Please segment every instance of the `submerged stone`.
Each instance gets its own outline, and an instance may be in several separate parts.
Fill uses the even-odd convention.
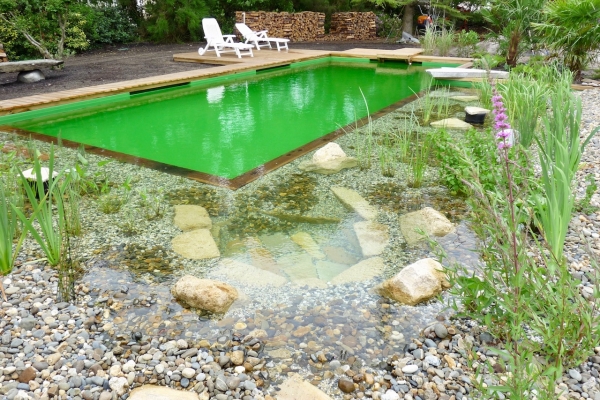
[[[173,208],[175,209],[174,224],[184,232],[199,229],[211,229],[212,223],[210,216],[205,208],[197,205],[177,205]]]
[[[291,236],[292,240],[301,247],[310,255],[315,258],[320,259],[324,259],[326,258],[325,254],[321,251],[319,246],[309,234],[305,232],[299,232]]]
[[[263,269],[259,269],[254,266],[231,259],[223,259],[217,266],[213,273],[218,276],[222,276],[235,281],[241,281],[249,285],[259,287],[280,287],[284,285],[288,282],[286,278]]]
[[[317,261],[316,266],[317,273],[319,278],[320,279],[325,282],[329,282],[332,278],[338,275],[342,272],[348,269],[348,265],[340,264],[328,261]]]
[[[186,232],[172,239],[172,246],[173,250],[185,258],[196,259],[202,259],[215,258],[220,256],[220,253],[216,244],[209,230],[207,229],[199,229],[187,232]]]
[[[198,400],[199,398],[197,393],[189,392],[167,388],[167,387],[152,385],[144,385],[133,390],[128,398],[130,400]]]
[[[362,221],[354,224],[354,230],[358,239],[364,257],[369,257],[378,255],[382,253],[389,242],[389,229],[387,225],[382,224],[371,221]]]
[[[367,220],[371,220],[376,218],[378,213],[377,209],[371,205],[357,192],[351,189],[340,187],[331,187],[331,190],[341,203],[358,214],[363,218]]]
[[[349,283],[366,281],[374,278],[380,275],[384,269],[384,263],[382,257],[372,257],[356,264],[337,275],[331,281],[332,284],[336,285]]]

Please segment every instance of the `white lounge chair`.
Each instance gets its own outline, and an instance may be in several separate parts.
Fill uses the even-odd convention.
[[[233,39],[236,35],[223,35],[216,19],[212,18],[203,18],[202,24],[207,44],[204,48],[199,48],[198,53],[202,56],[208,51],[215,51],[218,58],[222,53],[235,52],[238,58],[240,58],[244,55],[249,55],[253,57],[252,50],[254,46],[249,44],[234,42]]]
[[[267,47],[272,48],[271,43],[275,43],[279,52],[283,48],[287,51],[289,50],[288,45],[289,39],[281,38],[272,38],[267,36],[267,30],[264,30],[256,32],[251,30],[246,24],[242,23],[236,23],[236,27],[245,39],[246,44],[253,42],[257,50],[260,50],[260,47]]]

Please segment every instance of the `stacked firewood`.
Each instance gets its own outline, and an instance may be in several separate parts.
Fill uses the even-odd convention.
[[[328,35],[327,40],[338,40],[342,41],[347,40],[371,40],[376,38],[376,17],[374,13],[370,12],[341,12],[332,14],[331,21],[330,35]]]
[[[278,13],[257,11],[259,12],[245,12],[245,22],[247,26],[254,31],[268,30],[268,37],[287,38],[294,42],[307,42],[321,40],[324,35],[324,31],[325,13],[308,12],[290,13],[284,12]],[[244,12],[236,11],[236,22],[244,22]]]

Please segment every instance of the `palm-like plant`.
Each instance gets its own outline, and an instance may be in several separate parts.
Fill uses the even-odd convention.
[[[600,0],[554,0],[546,3],[543,9],[543,17],[542,22],[533,24],[533,29],[541,36],[540,40],[551,50],[556,52],[562,58],[564,63],[574,74],[574,78],[577,83],[581,80],[581,72],[600,49]]]

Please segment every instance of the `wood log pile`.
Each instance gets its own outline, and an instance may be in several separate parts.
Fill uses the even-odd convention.
[[[0,62],[8,62],[8,59],[6,53],[5,53],[3,45],[0,42]]]
[[[268,37],[287,38],[294,42],[308,42],[322,40],[324,32],[325,13],[308,12],[290,13],[284,12],[278,13],[257,11],[259,12],[245,12],[245,22],[248,27],[255,31],[268,30]],[[236,11],[236,22],[244,22],[243,12]]]
[[[372,40],[376,38],[376,15],[372,12],[341,12],[332,14],[330,33],[326,39],[343,41],[350,40]]]

